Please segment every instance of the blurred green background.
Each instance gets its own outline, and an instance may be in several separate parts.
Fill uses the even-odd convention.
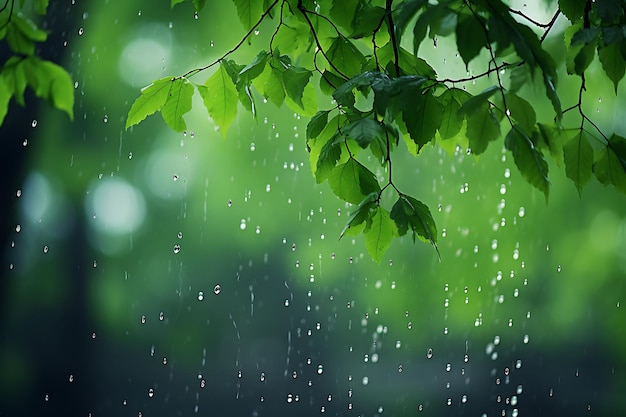
[[[304,142],[306,122],[287,107],[279,109],[259,98],[257,121],[243,110],[223,140],[198,100],[187,118],[188,133],[172,133],[157,115],[125,132],[125,116],[140,88],[159,78],[212,62],[238,42],[243,32],[231,2],[209,2],[197,18],[190,3],[170,9],[167,1],[100,2],[53,3],[45,24],[53,34],[42,55],[62,61],[76,81],[76,121],[31,99],[26,111],[13,106],[1,131],[6,160],[4,196],[8,196],[2,270],[0,344],[0,415],[158,416],[385,415],[507,415],[618,415],[626,412],[626,312],[626,197],[593,181],[580,197],[560,168],[552,164],[550,202],[523,180],[499,141],[480,158],[429,147],[419,159],[399,155],[393,178],[401,189],[430,205],[438,225],[441,263],[432,247],[405,238],[395,242],[380,266],[368,257],[361,237],[337,239],[351,211],[324,185],[315,185]],[[616,97],[594,63],[584,104],[606,131],[623,130],[623,95]],[[443,75],[465,75],[465,68],[447,39],[419,50]],[[263,25],[258,36],[233,57],[242,64],[250,61],[272,32]],[[529,85],[523,93],[536,99],[539,118],[549,122],[553,115],[540,87]],[[578,80],[561,80],[564,108],[577,98]],[[548,46],[558,60],[558,25]],[[465,87],[478,92],[490,82]]]

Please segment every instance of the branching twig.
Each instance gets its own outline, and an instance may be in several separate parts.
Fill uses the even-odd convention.
[[[556,12],[555,13],[550,21],[546,27],[546,29],[542,35],[540,39],[540,43],[542,43],[545,39],[550,31],[553,27],[557,19],[561,12],[560,8],[557,8]]]
[[[400,75],[400,71],[399,56],[398,47],[395,34],[395,29],[393,20],[392,15],[392,8],[393,0],[386,0],[386,7],[385,12],[387,19],[388,27],[391,39],[392,46],[394,55],[394,64],[396,72],[396,76],[399,77]]]
[[[198,73],[206,70],[210,68],[219,63],[229,55],[233,53],[238,50],[245,41],[256,29],[260,25],[267,15],[269,15],[273,7],[281,0],[274,0],[265,12],[261,15],[259,19],[250,29],[238,43],[231,49],[225,53],[219,58],[215,61],[203,67],[198,68],[191,70],[181,76],[184,78],[188,78]]]
[[[509,9],[510,13],[518,15],[527,20],[536,26],[544,28],[547,28],[551,26],[551,22],[546,23],[544,24],[539,22],[528,16],[522,12],[521,11],[510,8]]]

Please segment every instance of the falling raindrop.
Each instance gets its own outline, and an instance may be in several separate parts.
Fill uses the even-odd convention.
[[[199,291],[198,294],[198,300],[201,301],[204,299],[204,295],[203,291]]]
[[[217,285],[215,285],[214,289],[214,293],[217,295],[219,295],[221,291],[221,287],[218,283]]]
[[[178,254],[179,253],[181,249],[180,245],[176,244],[175,246],[174,244],[173,250],[174,254]]]

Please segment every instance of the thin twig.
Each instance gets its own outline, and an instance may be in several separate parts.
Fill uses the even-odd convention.
[[[228,51],[215,61],[208,65],[199,68],[193,69],[182,75],[182,78],[188,78],[198,73],[208,69],[215,65],[219,63],[228,56],[238,50],[245,41],[256,29],[260,25],[267,15],[269,15],[273,7],[281,0],[274,0],[274,1],[262,15],[261,15],[259,19],[252,27],[236,45],[235,47]]]
[[[391,39],[392,46],[394,55],[394,64],[396,72],[396,76],[399,77],[400,73],[399,54],[397,42],[395,34],[395,28],[392,16],[392,8],[393,0],[386,0],[386,6],[385,13],[387,17],[388,27]]]
[[[545,39],[550,31],[553,27],[555,23],[561,12],[560,8],[557,8],[557,9],[555,13],[549,23],[546,29],[542,35],[540,39],[540,43],[542,43]]]

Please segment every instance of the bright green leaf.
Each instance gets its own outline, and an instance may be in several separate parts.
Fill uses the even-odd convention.
[[[74,94],[74,84],[70,76],[64,68],[52,62],[39,60],[40,71],[46,74],[48,85],[48,93],[47,100],[56,108],[66,112],[71,120],[73,120]]]
[[[301,103],[297,103],[289,96],[287,96],[285,102],[291,110],[303,116],[312,117],[318,110],[318,104],[316,90],[312,83],[307,83],[304,88],[301,99]]]
[[[237,10],[237,13],[241,22],[244,26],[245,30],[251,29],[257,22],[261,16],[263,12],[263,0],[233,0]]]
[[[352,23],[359,0],[333,0],[332,2],[333,4],[330,10],[330,16],[332,20],[346,29],[352,29]]]
[[[186,79],[181,77],[176,79],[171,83],[167,98],[161,110],[162,117],[168,126],[173,130],[179,132],[186,130],[186,124],[182,116],[191,110],[192,106],[192,97],[194,93],[194,86]]]
[[[374,211],[367,223],[364,233],[365,235],[365,242],[366,248],[371,257],[378,263],[380,263],[385,253],[389,247],[393,239],[397,232],[395,223],[391,219],[389,213],[385,208],[378,206]]]
[[[330,71],[326,70],[322,72],[319,83],[321,92],[326,95],[332,95],[334,91],[346,81],[346,80],[337,75]]]
[[[1,126],[8,112],[8,105],[12,96],[12,89],[8,86],[4,77],[0,76],[0,124]]]
[[[46,14],[49,3],[49,0],[35,0],[34,2],[34,6],[35,12],[41,15],[42,15]]]
[[[443,107],[443,110],[441,124],[438,130],[441,139],[448,139],[454,137],[461,129],[463,123],[462,118],[458,116],[458,112],[461,106],[455,97],[451,89],[448,89],[439,96],[439,100]]]
[[[582,130],[578,132],[565,144],[563,149],[566,175],[573,181],[578,191],[579,195],[582,195],[582,189],[591,177],[594,157],[593,150],[585,133]]]
[[[349,158],[347,162],[338,166],[333,169],[328,178],[329,185],[335,194],[342,199],[353,204],[358,204],[366,195],[381,190],[373,173],[353,158]]]
[[[148,116],[160,110],[167,100],[170,88],[174,80],[174,77],[167,77],[154,81],[154,82],[141,90],[141,94],[134,102],[129,111],[125,127],[126,129],[141,122]]]
[[[344,146],[344,139],[337,131],[335,134],[328,139],[321,148],[316,164],[315,177],[318,184],[326,180],[335,167],[338,161],[341,157],[342,150],[342,146]]]
[[[197,12],[201,11],[204,7],[206,3],[206,0],[192,0],[195,8]]]
[[[171,0],[170,4],[170,8],[172,8],[178,4],[181,3],[185,2],[187,0]]]
[[[626,155],[623,153],[621,158],[616,154],[615,149],[611,146],[606,146],[599,152],[593,167],[593,171],[599,181],[605,186],[611,184],[623,193],[626,193]]]
[[[218,70],[205,82],[203,86],[198,86],[198,90],[210,116],[221,131],[223,137],[225,137],[229,126],[235,119],[237,112],[238,93],[236,87],[223,64],[220,64]]]
[[[264,71],[268,55],[267,51],[260,51],[255,57],[253,61],[249,64],[240,70],[238,74],[242,83],[248,84],[257,77]]]
[[[626,71],[626,63],[621,54],[620,45],[616,43],[614,43],[607,46],[601,47],[598,52],[600,61],[605,72],[609,79],[613,82],[616,95],[617,93],[619,81],[623,78]]]
[[[547,202],[549,193],[548,165],[544,158],[542,153],[536,148],[530,138],[526,135],[518,128],[514,126],[507,135],[505,141],[506,148],[512,152],[515,163],[518,169],[526,180],[532,185],[543,193]]]
[[[285,93],[282,78],[282,72],[270,65],[266,65],[261,74],[252,81],[252,83],[255,87],[263,96],[267,98],[278,107],[283,105],[285,98]]]

